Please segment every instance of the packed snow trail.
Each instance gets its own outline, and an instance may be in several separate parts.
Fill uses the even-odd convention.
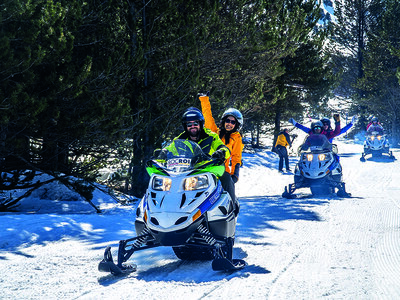
[[[138,271],[129,275],[117,277],[97,272],[97,266],[107,245],[113,245],[114,257],[119,240],[134,236],[134,208],[118,207],[108,210],[103,214],[53,214],[48,212],[38,215],[26,213],[10,214],[0,214],[0,299],[97,299],[101,298],[128,299],[135,297],[151,299],[338,299],[400,299],[400,164],[398,160],[391,162],[383,158],[360,162],[362,146],[345,141],[337,141],[347,190],[353,198],[339,198],[335,196],[324,198],[306,197],[311,192],[307,189],[300,189],[294,193],[303,196],[296,199],[285,199],[281,197],[285,185],[293,181],[293,176],[278,174],[277,169],[278,157],[273,153],[265,151],[244,155],[244,165],[237,190],[241,205],[233,256],[244,259],[250,265],[241,271],[229,274],[211,271],[211,262],[183,262],[177,259],[171,248],[157,248],[135,253],[130,260],[138,265]],[[292,170],[298,157],[290,157]],[[400,153],[395,148],[394,155],[400,158]]]

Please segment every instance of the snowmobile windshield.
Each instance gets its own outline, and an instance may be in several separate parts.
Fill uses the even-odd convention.
[[[383,131],[379,131],[375,130],[377,131],[371,131],[367,132],[368,134],[372,136],[376,136],[383,135]]]
[[[321,134],[318,134],[314,135],[310,135],[302,146],[302,151],[324,151],[328,150],[331,151],[332,149],[332,145],[326,137],[325,135]]]
[[[194,169],[200,164],[205,162],[210,161],[210,157],[205,154],[197,143],[187,140],[180,139],[176,139],[162,149],[158,155],[155,159],[157,162],[161,163],[166,170],[177,173],[184,172]]]

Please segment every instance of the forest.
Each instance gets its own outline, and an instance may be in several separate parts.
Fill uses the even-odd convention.
[[[277,135],[290,117],[300,121],[307,116],[314,118],[333,115],[326,105],[330,98],[339,97],[348,102],[350,109],[338,112],[343,117],[357,114],[359,131],[364,129],[368,115],[376,115],[391,137],[394,147],[400,142],[399,122],[400,86],[400,2],[394,0],[180,0],[58,0],[4,0],[0,5],[0,173],[0,210],[7,210],[20,200],[5,196],[8,190],[27,189],[27,195],[45,183],[33,180],[37,174],[47,174],[90,199],[96,181],[102,168],[111,166],[120,171],[115,174],[112,188],[141,197],[147,185],[144,165],[155,149],[182,132],[181,115],[190,106],[200,107],[197,93],[209,91],[215,120],[230,106],[242,111],[245,120],[243,131],[252,137],[253,147],[260,146],[259,136],[266,133]],[[332,8],[333,14],[326,13],[325,7]]]

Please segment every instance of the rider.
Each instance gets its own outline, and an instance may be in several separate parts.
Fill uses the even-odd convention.
[[[351,120],[345,127],[341,128],[339,134],[337,135],[340,135],[346,132],[356,123],[357,119],[356,115],[355,117],[354,115]],[[331,126],[331,122],[329,118],[325,117],[320,120],[323,124],[324,125],[323,130],[328,132],[329,131],[333,131],[332,127]],[[334,138],[330,138],[329,141],[331,144]]]
[[[182,125],[185,131],[174,139],[183,139],[190,140],[197,143],[205,153],[215,159],[228,160],[231,154],[228,147],[224,145],[224,144],[217,134],[213,132],[209,129],[204,127],[205,120],[203,115],[200,110],[194,107],[189,107],[184,113],[182,117]],[[235,210],[237,215],[239,205],[238,205],[233,182],[229,173],[225,171],[223,175],[219,179],[224,190],[228,192],[231,197],[234,201],[236,206]]]
[[[375,131],[376,132],[380,133],[378,134],[383,134],[384,130],[382,126],[379,123],[379,121],[377,117],[373,117],[371,120],[371,124],[368,125],[367,134],[370,134]]]
[[[329,119],[325,118],[322,120],[325,120],[326,125],[324,126],[323,122],[320,121],[323,126],[322,127],[321,133],[325,135],[328,139],[329,140],[333,139],[336,136],[340,134],[340,118],[339,114],[334,114],[335,124],[335,128],[333,131],[330,127],[330,121]],[[312,131],[311,129],[306,127],[301,124],[297,123],[293,118],[290,118],[289,121],[291,123],[296,127],[302,130],[307,133],[309,133]],[[326,121],[327,119],[329,123]]]
[[[320,121],[316,121],[311,124],[311,131],[310,129],[309,135],[306,140],[302,146],[302,150],[306,150],[312,145],[319,145],[323,147],[325,149],[331,150],[332,146],[325,134],[323,132],[323,123]]]
[[[351,126],[347,128],[346,127],[350,125],[348,124],[341,132],[340,123],[340,118],[339,114],[334,114],[335,125],[335,129],[333,130],[330,125],[330,119],[326,118],[321,119],[321,123],[323,124],[322,132],[321,133],[325,135],[327,135],[326,136],[331,143],[333,139],[333,138],[337,136],[342,133],[346,132]],[[291,123],[296,127],[307,133],[310,133],[311,129],[303,125],[298,123],[292,118],[290,118],[289,121]],[[352,119],[353,122],[353,118],[355,120],[354,116]]]
[[[242,153],[244,145],[243,144],[241,134],[238,132],[243,125],[243,116],[239,110],[232,108],[227,109],[223,114],[221,118],[220,126],[218,128],[212,115],[211,106],[208,93],[206,94],[198,94],[202,109],[205,120],[205,127],[210,129],[214,132],[218,134],[222,141],[229,149],[231,153],[231,157],[225,161],[225,171],[230,174],[233,181],[235,184],[239,179],[239,169],[242,163]]]
[[[373,115],[369,115],[367,119],[368,123],[367,127],[366,125],[366,129],[367,131],[370,125],[371,127],[372,121],[372,119],[375,117]]]

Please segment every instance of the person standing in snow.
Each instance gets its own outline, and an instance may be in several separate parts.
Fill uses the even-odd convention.
[[[279,172],[283,172],[283,164],[285,161],[286,169],[289,173],[290,172],[289,161],[288,155],[287,146],[292,147],[292,142],[291,142],[288,129],[284,129],[278,134],[277,139],[275,144],[275,148],[279,156],[279,163],[278,168]]]
[[[244,145],[242,141],[242,137],[239,131],[243,124],[243,116],[239,110],[232,108],[227,109],[222,115],[219,127],[217,125],[212,115],[211,106],[208,93],[206,94],[198,94],[201,104],[202,112],[205,119],[205,127],[218,134],[222,141],[229,149],[231,153],[231,157],[225,161],[225,171],[231,175],[233,183],[237,183],[239,179],[239,170],[242,163],[242,153]]]

